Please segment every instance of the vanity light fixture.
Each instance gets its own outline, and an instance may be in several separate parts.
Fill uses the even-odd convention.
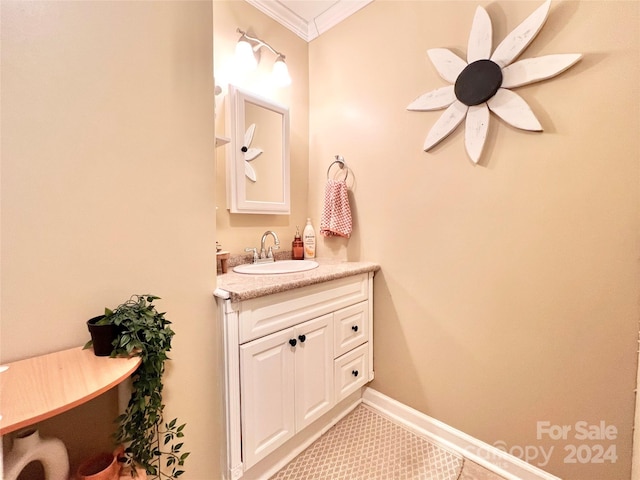
[[[276,56],[276,60],[273,66],[272,75],[275,84],[282,87],[287,86],[291,84],[291,78],[285,60],[285,55],[275,49],[259,38],[250,36],[244,31],[237,27],[237,32],[241,34],[235,49],[235,55],[236,63],[239,69],[246,72],[256,68],[260,60],[261,47],[265,47],[272,52]]]

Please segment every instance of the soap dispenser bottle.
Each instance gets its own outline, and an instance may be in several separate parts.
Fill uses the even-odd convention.
[[[304,244],[299,232],[299,228],[300,227],[296,226],[296,233],[294,239],[292,243],[292,260],[304,260]]]
[[[315,231],[311,223],[311,219],[307,217],[307,222],[303,232],[304,255],[304,259],[311,259],[315,258],[316,240]]]

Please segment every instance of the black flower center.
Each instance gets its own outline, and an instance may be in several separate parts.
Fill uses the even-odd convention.
[[[456,80],[454,89],[457,99],[464,104],[468,106],[478,105],[485,102],[494,96],[502,84],[502,72],[500,66],[490,60],[478,60],[467,65]]]

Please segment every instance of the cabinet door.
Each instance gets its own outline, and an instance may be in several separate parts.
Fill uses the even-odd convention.
[[[334,404],[333,385],[333,314],[328,314],[301,324],[295,327],[296,336],[298,343],[296,347],[295,380],[296,431],[300,431],[332,408]]]
[[[295,338],[294,329],[292,328],[250,342],[240,347],[240,366],[242,406],[242,427],[243,461],[245,470],[270,453],[295,434],[294,403],[295,348],[289,342]]]

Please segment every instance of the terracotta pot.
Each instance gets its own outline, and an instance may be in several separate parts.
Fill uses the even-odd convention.
[[[77,471],[77,480],[119,480],[121,466],[118,460],[117,454],[102,453],[88,459],[81,464]]]

